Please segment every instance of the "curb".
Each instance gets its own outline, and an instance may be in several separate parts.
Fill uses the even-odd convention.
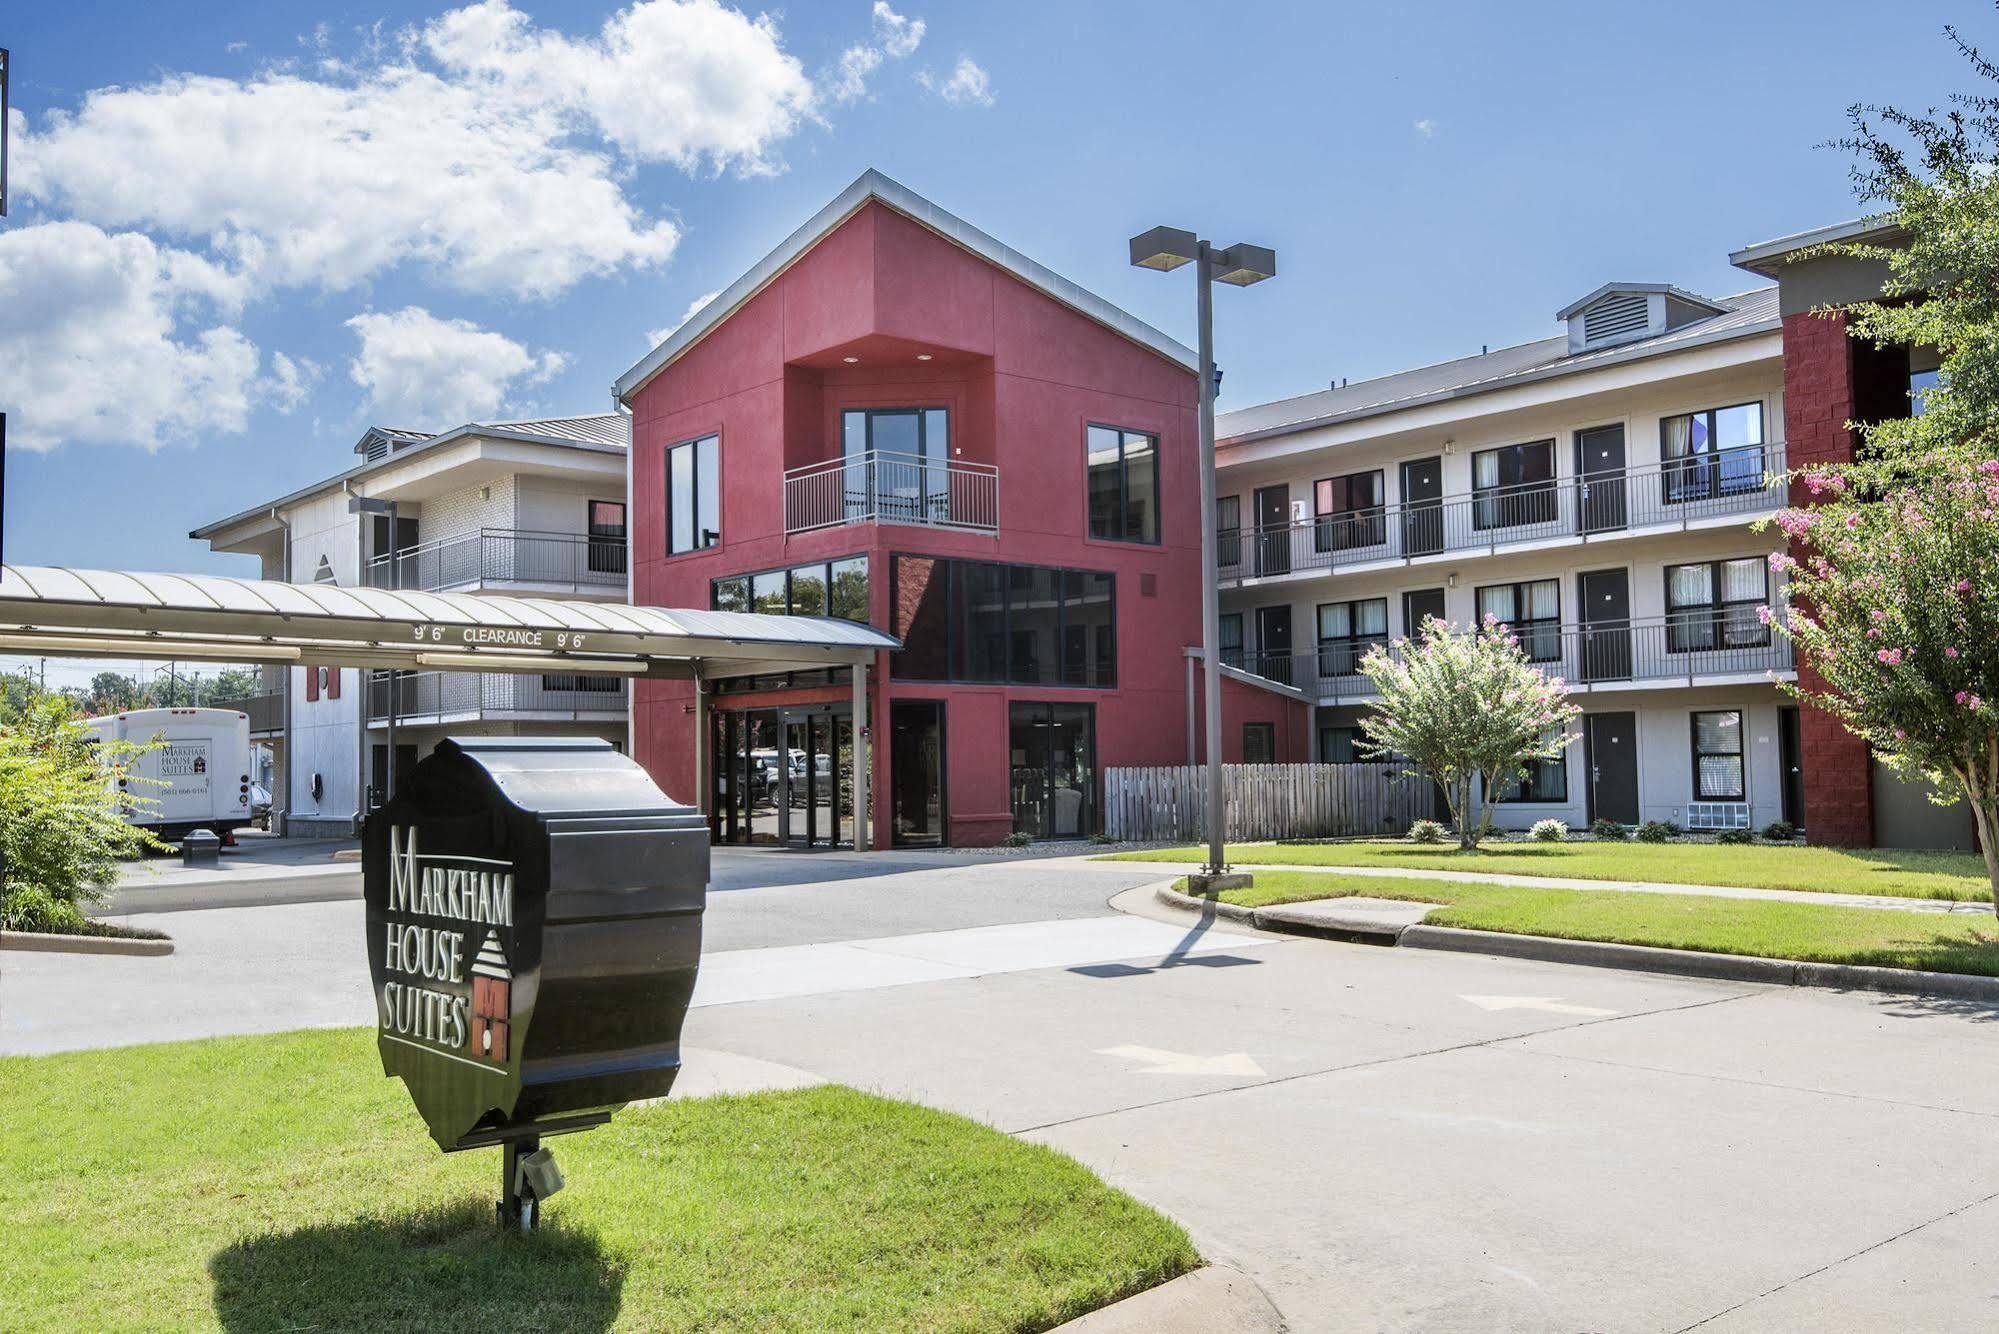
[[[1335,923],[1288,912],[1286,904],[1254,909],[1184,894],[1171,888],[1171,881],[1156,889],[1157,900],[1168,907],[1210,915],[1265,931],[1352,943],[1385,946],[1396,945],[1408,927],[1362,922]]]
[[[32,952],[55,952],[100,955],[148,956],[164,956],[174,953],[174,942],[169,939],[158,939],[5,931],[0,931],[0,950],[18,950]]]
[[[1280,1334],[1288,1327],[1270,1300],[1250,1277],[1224,1266],[1209,1265],[1058,1326],[1054,1334]]]
[[[1999,977],[1798,961],[1414,924],[1397,930],[1331,932],[1291,922],[1271,909],[1253,909],[1191,897],[1173,890],[1168,883],[1157,890],[1158,899],[1169,906],[1218,916],[1270,931],[1404,947],[1761,984],[1932,996],[1999,1004]]]

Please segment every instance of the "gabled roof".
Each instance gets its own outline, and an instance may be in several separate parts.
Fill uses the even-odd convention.
[[[1555,318],[1559,321],[1566,321],[1605,296],[1614,293],[1664,293],[1687,303],[1705,308],[1717,314],[1724,313],[1727,308],[1708,298],[1668,283],[1626,282],[1608,282],[1557,312]]]
[[[1216,422],[1216,438],[1223,443],[1239,443],[1325,425],[1378,416],[1434,402],[1466,397],[1780,330],[1775,286],[1709,301],[1727,313],[1692,322],[1664,334],[1603,349],[1571,354],[1565,334],[1220,414]]]
[[[1121,336],[1193,372],[1199,363],[1191,349],[1012,248],[871,168],[614,382],[614,395],[626,403],[631,395],[869,202],[879,202]]]
[[[1787,261],[1800,251],[1816,246],[1846,242],[1885,242],[1894,240],[1903,230],[1891,214],[1875,214],[1754,244],[1732,253],[1729,257],[1731,265],[1774,279]]]
[[[365,455],[372,443],[378,441],[392,451],[427,438],[428,433],[401,428],[370,426],[353,448],[353,452]]]

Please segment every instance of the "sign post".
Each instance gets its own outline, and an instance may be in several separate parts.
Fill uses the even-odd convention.
[[[363,850],[369,961],[378,1012],[378,1046],[385,1074],[401,1078],[437,1144],[445,1151],[502,1147],[501,1223],[529,1231],[563,1178],[542,1138],[593,1128],[629,1101],[666,1096],[678,1074],[680,1032],[698,968],[709,856],[705,816],[666,798],[637,764],[597,739],[492,737],[443,740],[365,824]]]

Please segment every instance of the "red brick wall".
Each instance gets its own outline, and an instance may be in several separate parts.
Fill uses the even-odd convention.
[[[1846,424],[1857,416],[1854,347],[1843,311],[1824,315],[1800,313],[1784,317],[1785,429],[1789,464],[1794,467],[1853,461],[1857,436]],[[1812,843],[1834,846],[1869,847],[1874,843],[1869,754],[1866,745],[1831,716],[1808,705],[1800,710],[1800,754],[1803,776],[1805,826]],[[1799,661],[1799,683],[1809,691],[1821,683],[1808,661]],[[1793,483],[1791,501],[1795,506],[1811,502],[1802,484]]]

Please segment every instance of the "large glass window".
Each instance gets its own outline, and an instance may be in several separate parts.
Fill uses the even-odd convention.
[[[751,610],[749,575],[716,580],[712,586],[711,600],[714,611],[747,612]]]
[[[1766,646],[1772,641],[1769,627],[1763,624],[1757,610],[1768,603],[1768,568],[1766,558],[1752,557],[1668,566],[1665,572],[1667,608],[1667,648],[1670,654]]]
[[[1321,677],[1340,677],[1357,674],[1359,662],[1374,645],[1386,645],[1388,638],[1386,598],[1373,598],[1322,604],[1317,607],[1318,669]]]
[[[1370,752],[1366,749],[1365,734],[1358,725],[1330,725],[1319,728],[1319,760],[1324,763],[1347,764],[1367,762]]]
[[[716,546],[720,538],[718,437],[711,435],[671,447],[667,452],[666,496],[669,519],[669,555]]]
[[[716,579],[711,586],[711,606],[718,611],[750,611],[776,615],[833,616],[866,623],[869,612],[868,560],[863,556]]]
[[[1760,490],[1764,484],[1764,428],[1762,403],[1754,402],[1661,418],[1662,494],[1666,503],[1683,503]]]
[[[853,557],[830,562],[828,575],[829,587],[827,615],[863,623],[870,621],[868,562],[867,557]]]
[[[1243,551],[1241,527],[1241,497],[1237,495],[1216,497],[1217,568],[1227,569],[1241,564]]]
[[[1480,587],[1476,592],[1477,615],[1480,623],[1492,616],[1512,630],[1529,660],[1539,662],[1560,660],[1561,654],[1559,580],[1546,579],[1519,583]]]
[[[1739,710],[1699,712],[1692,714],[1692,738],[1694,769],[1694,796],[1696,800],[1743,801],[1746,795],[1742,733],[1742,716]]]
[[[1159,542],[1158,456],[1157,437],[1146,433],[1093,424],[1087,428],[1087,481],[1090,536],[1099,539],[1151,543]]]
[[[1473,515],[1474,527],[1481,530],[1552,522],[1558,514],[1553,440],[1544,440],[1479,451],[1472,455],[1474,495]]]
[[[1037,839],[1083,837],[1095,831],[1094,707],[1082,703],[1016,702],[1009,705],[1009,747],[1010,793],[1015,831]]]
[[[1567,800],[1567,766],[1565,753],[1553,759],[1530,760],[1526,763],[1524,774],[1502,785],[1492,799],[1501,802],[1563,802]]]
[[[897,555],[894,559],[893,628],[906,647],[892,659],[893,676],[906,680],[1110,686],[1117,682],[1114,578],[1105,572]]]
[[[1383,471],[1375,470],[1319,480],[1314,485],[1315,511],[1315,549],[1321,552],[1373,547],[1386,541]]]
[[[779,570],[755,574],[751,579],[751,610],[758,613],[776,615],[788,614],[787,571]]]
[[[622,502],[590,501],[588,505],[588,528],[587,567],[590,572],[622,574],[627,570],[627,530],[626,507]]]
[[[1275,728],[1273,722],[1245,722],[1243,730],[1242,762],[1246,764],[1272,764],[1276,762]]]
[[[1244,626],[1243,614],[1239,611],[1223,613],[1218,618],[1220,661],[1223,665],[1240,668],[1244,665],[1244,648],[1243,644]]]
[[[951,516],[949,480],[950,432],[948,411],[940,407],[853,409],[842,412],[842,447],[846,465],[846,501],[850,518],[869,513],[910,522],[948,522]]]

